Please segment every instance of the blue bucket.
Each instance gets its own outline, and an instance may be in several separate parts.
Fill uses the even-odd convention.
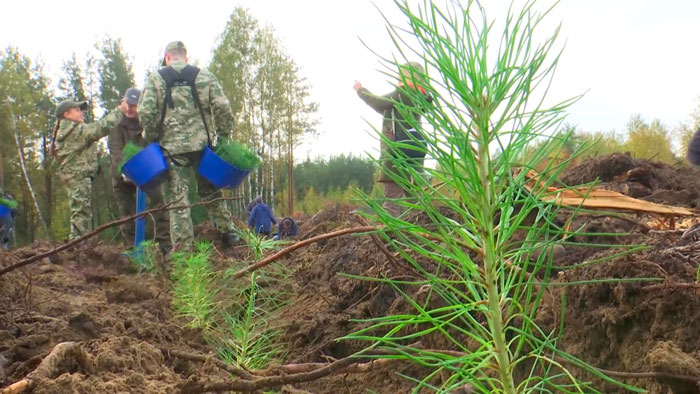
[[[166,180],[168,175],[168,164],[160,146],[154,142],[147,146],[140,152],[133,157],[122,166],[122,173],[144,191],[150,190],[156,187]]]
[[[3,218],[7,220],[11,219],[11,209],[7,206],[3,204],[0,203],[0,218]]]
[[[202,154],[198,168],[198,173],[218,188],[229,188],[234,189],[240,185],[241,183],[250,172],[239,169],[230,164],[217,155],[209,146],[206,146]]]

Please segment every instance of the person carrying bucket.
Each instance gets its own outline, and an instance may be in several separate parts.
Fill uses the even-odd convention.
[[[203,148],[213,141],[224,141],[232,137],[234,121],[228,100],[215,76],[209,72],[187,64],[187,50],[181,40],[167,44],[162,68],[150,74],[139,101],[139,116],[146,140],[158,142],[168,158],[170,169],[167,196],[168,201],[180,205],[189,205],[189,193],[192,169],[197,169]],[[193,225],[189,208],[170,211],[170,234],[173,247],[179,250],[191,250],[194,245]],[[204,206],[221,234],[224,246],[231,246],[238,238],[235,234],[232,220],[226,202],[222,200]],[[204,201],[223,196],[222,192],[216,189],[195,171],[199,201]]]
[[[145,143],[142,133],[143,129],[140,124],[138,113],[138,103],[141,92],[135,88],[130,88],[125,91],[124,97],[127,107],[125,115],[119,124],[110,130],[108,137],[108,146],[111,156],[110,170],[113,189],[121,217],[134,215],[136,207],[136,186],[132,182],[125,180],[120,171],[120,167],[124,157],[124,148],[129,142],[144,148]],[[170,249],[170,242],[168,213],[161,211],[153,214],[155,225],[155,239],[162,250],[166,251]],[[153,207],[164,205],[163,187],[159,186],[151,190],[147,191],[148,199]],[[133,221],[121,226],[121,233],[126,244],[134,243],[135,226]]]
[[[124,101],[115,109],[111,111],[102,119],[90,124],[84,123],[83,111],[87,109],[87,102],[81,101],[66,100],[59,103],[56,108],[56,116],[57,120],[50,151],[59,163],[59,172],[61,181],[66,185],[69,194],[71,215],[70,220],[71,224],[70,239],[74,239],[86,234],[92,229],[92,181],[97,171],[97,151],[95,143],[120,122],[127,109],[127,105]]]

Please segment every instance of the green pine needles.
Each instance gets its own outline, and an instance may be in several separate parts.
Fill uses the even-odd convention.
[[[122,167],[132,158],[142,151],[144,148],[130,141],[124,146],[123,151],[123,158],[119,166],[119,171],[121,172]]]
[[[213,285],[215,277],[210,261],[212,250],[211,244],[204,242],[197,242],[194,253],[173,253],[172,258],[173,269],[172,276],[174,283],[173,306],[180,316],[188,320],[187,327],[205,330],[210,329],[214,322],[216,307],[214,299],[216,291]]]
[[[421,220],[392,217],[379,201],[364,197],[373,212],[366,217],[388,229],[380,234],[421,276],[416,281],[381,279],[403,295],[415,312],[372,319],[369,326],[343,339],[372,341],[370,349],[381,348],[392,351],[394,358],[409,360],[429,369],[427,376],[416,381],[415,393],[428,389],[447,394],[470,383],[478,393],[598,393],[591,383],[575,378],[570,368],[582,369],[601,379],[631,391],[635,388],[616,382],[556,347],[560,326],[546,330],[537,325],[536,315],[550,279],[552,257],[550,251],[556,242],[576,234],[554,225],[558,207],[545,203],[548,191],[568,162],[558,163],[553,160],[572,136],[562,128],[566,110],[578,97],[554,104],[545,99],[560,53],[555,49],[558,27],[549,38],[538,31],[551,8],[540,12],[534,0],[520,2],[520,10],[512,5],[505,16],[493,22],[487,19],[484,8],[476,1],[449,2],[446,10],[427,0],[414,9],[415,1],[401,0],[396,3],[407,19],[409,27],[388,26],[400,59],[386,60],[391,77],[401,81],[398,64],[422,58],[428,72],[411,78],[422,81],[431,102],[415,89],[407,89],[415,106],[395,102],[395,107],[425,136],[429,160],[434,161],[426,170],[429,176],[424,176],[401,157],[393,158],[393,180],[408,192],[408,198],[393,201],[403,208],[420,213]],[[526,188],[528,170],[540,168],[540,181],[530,192]],[[442,344],[444,350],[425,350],[420,341]],[[415,122],[413,113],[422,114],[424,122]],[[419,47],[405,48],[415,41]]]
[[[18,205],[17,201],[0,197],[0,204],[5,206],[9,208],[10,209],[16,209]]]
[[[193,329],[200,330],[206,341],[213,345],[221,359],[236,366],[251,369],[263,369],[272,362],[280,362],[287,353],[280,339],[282,333],[278,325],[278,314],[287,303],[288,294],[275,288],[282,287],[289,279],[289,273],[280,265],[274,264],[254,272],[246,279],[238,280],[232,279],[231,275],[249,263],[244,263],[218,271],[213,268],[211,261],[213,249],[209,242],[198,242],[193,253],[176,253],[172,254],[173,307],[186,322],[185,326]]]
[[[249,369],[262,369],[266,367],[272,362],[278,362],[284,358],[286,352],[281,340],[282,331],[276,324],[279,311],[286,303],[286,294],[271,291],[265,288],[270,286],[270,281],[277,280],[274,276],[270,276],[261,271],[251,273],[249,285],[234,290],[233,298],[239,300],[239,304],[233,306],[229,312],[223,315],[224,323],[216,341],[219,356],[228,363]]]
[[[215,148],[215,153],[224,160],[238,169],[246,171],[250,171],[256,168],[261,162],[260,157],[246,145],[236,141],[227,141],[218,144]]]
[[[151,273],[156,271],[157,267],[156,263],[158,247],[159,247],[158,243],[149,240],[142,242],[139,246],[135,247],[127,252],[126,255],[129,259],[137,268],[142,273]]]

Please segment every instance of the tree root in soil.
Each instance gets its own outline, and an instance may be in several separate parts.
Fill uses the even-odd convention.
[[[42,379],[50,379],[57,375],[64,370],[68,362],[73,363],[86,372],[90,373],[94,373],[94,365],[89,355],[85,353],[79,342],[63,342],[56,345],[51,351],[41,362],[35,370],[30,373],[23,379],[3,389],[0,389],[0,394],[20,394],[35,387],[37,380]]]
[[[329,239],[348,234],[370,232],[380,230],[376,227],[372,226],[363,226],[357,227],[347,228],[309,238],[291,245],[268,257],[258,262],[238,271],[231,276],[236,279],[267,265],[292,252],[304,246],[317,242]]]
[[[378,359],[362,363],[357,362],[356,358],[347,357],[327,364],[319,363],[292,365],[271,368],[275,370],[281,368],[288,371],[306,371],[289,374],[258,378],[251,380],[240,379],[228,381],[211,381],[192,379],[177,386],[181,393],[229,392],[229,391],[252,392],[269,388],[284,386],[290,384],[314,381],[333,374],[344,373],[363,373],[395,361],[395,359]]]

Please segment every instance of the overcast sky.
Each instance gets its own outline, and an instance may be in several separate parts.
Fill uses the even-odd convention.
[[[137,84],[142,85],[145,78],[144,70],[158,61],[167,42],[180,39],[187,45],[190,57],[206,65],[229,16],[236,6],[244,6],[261,23],[273,26],[286,49],[312,85],[312,99],[320,104],[320,137],[297,152],[297,158],[350,152],[358,154],[374,150],[376,142],[365,119],[378,127],[381,118],[359,100],[352,89],[353,81],[358,80],[375,93],[386,93],[392,88],[378,70],[381,66],[376,57],[362,44],[361,39],[379,53],[389,53],[393,48],[378,7],[393,21],[402,22],[391,0],[328,0],[138,1],[99,2],[78,0],[67,3],[52,1],[14,1],[4,3],[0,28],[0,47],[15,46],[26,56],[44,61],[49,76],[57,82],[61,64],[75,51],[80,58],[104,35],[121,38],[125,49],[132,58]],[[623,131],[630,117],[638,112],[647,121],[657,118],[670,127],[686,121],[700,94],[700,54],[694,41],[698,36],[699,0],[563,0],[548,20],[562,23],[561,39],[566,46],[550,96],[561,100],[585,92],[585,97],[571,108],[569,121],[588,131]],[[484,0],[489,19],[498,19],[505,0]]]

